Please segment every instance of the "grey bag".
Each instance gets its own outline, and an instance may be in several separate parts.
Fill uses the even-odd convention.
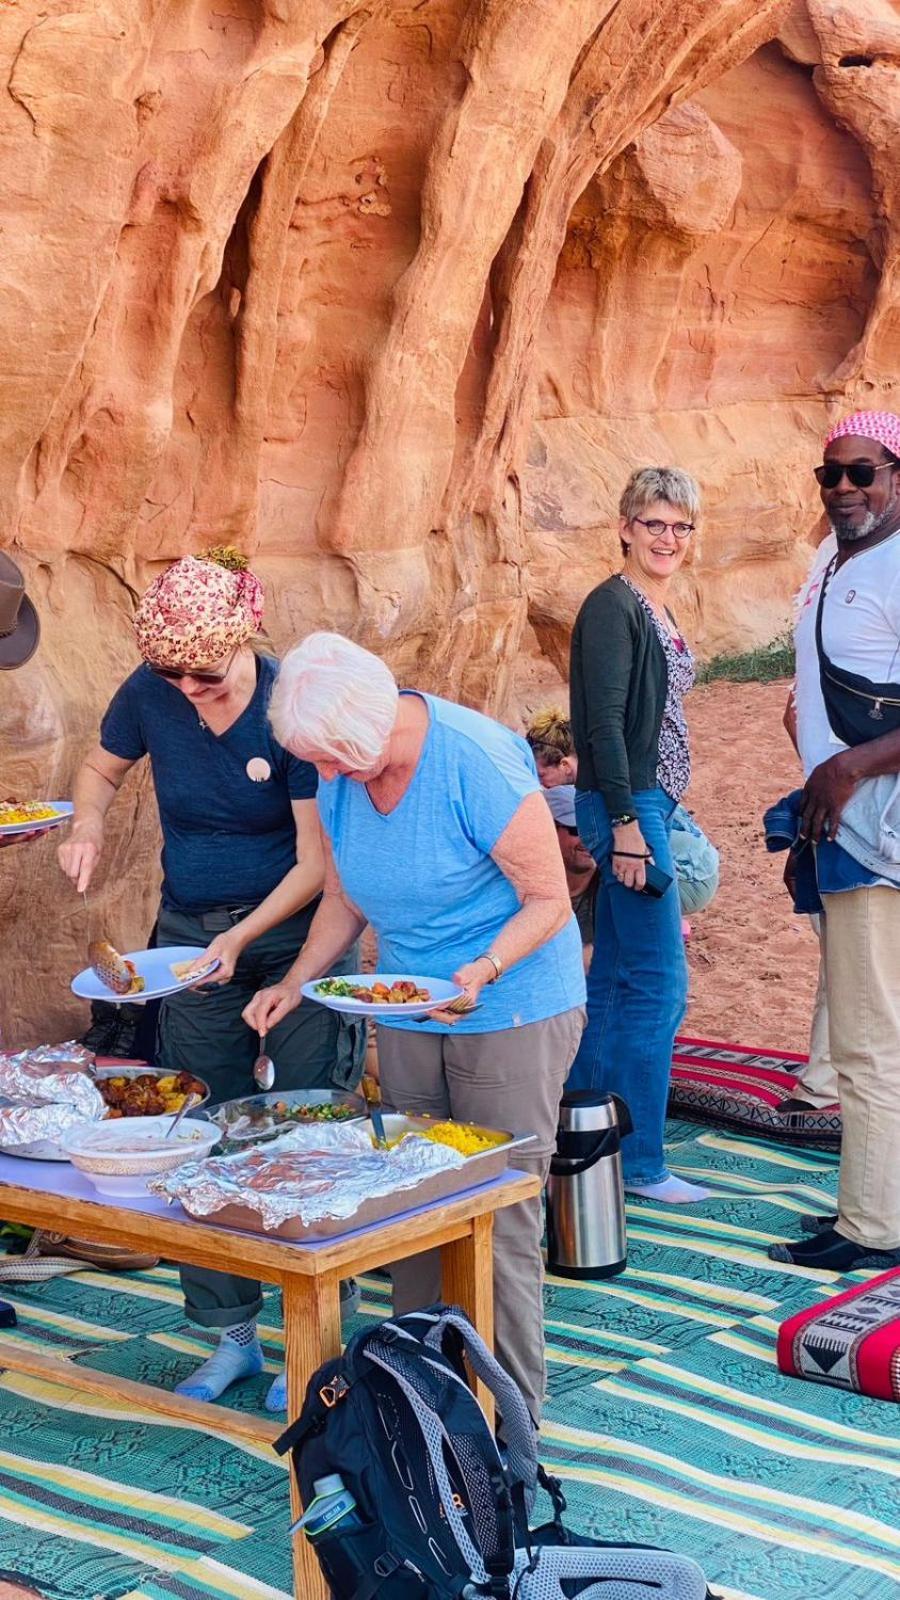
[[[577,1594],[578,1600],[659,1600],[706,1600],[708,1592],[703,1572],[693,1560],[664,1551],[641,1547],[552,1547],[542,1546],[529,1558],[527,1551],[517,1551],[516,1564],[519,1585],[514,1591],[517,1600],[569,1600]]]

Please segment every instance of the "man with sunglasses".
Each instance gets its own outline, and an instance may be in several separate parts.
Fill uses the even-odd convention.
[[[823,946],[831,1056],[837,1075],[844,1127],[837,1213],[807,1239],[771,1247],[772,1259],[833,1271],[900,1265],[900,900],[900,420],[896,414],[864,410],[837,423],[826,439],[822,464],[814,470],[832,532],[818,550],[811,575],[800,595],[795,629],[796,677],[793,709],[797,745],[806,777],[800,816],[801,848],[812,848],[827,934]]]

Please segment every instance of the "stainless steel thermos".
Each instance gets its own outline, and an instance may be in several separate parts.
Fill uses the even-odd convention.
[[[552,1158],[547,1188],[548,1270],[554,1274],[576,1278],[603,1279],[623,1271],[627,1256],[625,1210],[620,1141],[633,1127],[626,1103],[617,1096],[588,1091],[566,1092],[561,1101],[556,1153]]]

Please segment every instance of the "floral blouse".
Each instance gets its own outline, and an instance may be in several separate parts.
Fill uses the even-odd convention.
[[[668,674],[667,693],[659,737],[657,783],[675,802],[679,801],[689,786],[691,775],[691,761],[687,726],[683,706],[683,699],[695,682],[695,661],[687,643],[681,638],[676,639],[660,620],[646,596],[630,579],[620,573],[619,575],[647,612],[664,652]]]

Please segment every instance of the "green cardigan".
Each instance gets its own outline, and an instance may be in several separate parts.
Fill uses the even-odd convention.
[[[634,810],[633,791],[656,788],[659,740],[668,684],[666,656],[646,610],[624,582],[614,576],[593,590],[581,605],[572,634],[570,666],[570,702],[573,737],[578,760],[577,789],[599,791],[612,816]]]

